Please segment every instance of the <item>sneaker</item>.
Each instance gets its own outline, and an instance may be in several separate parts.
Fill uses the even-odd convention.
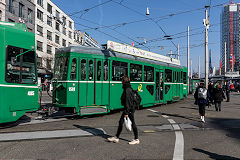
[[[119,142],[119,138],[115,137],[110,137],[106,139],[110,142],[118,143]]]
[[[131,145],[139,144],[140,143],[139,139],[135,139],[130,142],[128,143]]]
[[[205,120],[203,115],[202,118],[202,122],[205,123]]]

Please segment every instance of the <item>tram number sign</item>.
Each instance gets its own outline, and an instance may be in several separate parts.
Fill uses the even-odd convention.
[[[69,91],[75,91],[75,87],[69,87]]]
[[[34,94],[34,91],[28,91],[28,96],[34,96],[35,92]]]

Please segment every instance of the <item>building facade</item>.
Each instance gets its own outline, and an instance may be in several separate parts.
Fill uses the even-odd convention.
[[[220,44],[222,71],[223,74],[225,71],[225,58],[226,60],[226,72],[232,71],[231,72],[237,71],[238,73],[240,64],[239,61],[239,53],[240,37],[240,33],[239,29],[240,23],[240,14],[239,10],[240,8],[240,4],[229,4],[224,6],[221,16],[221,37]],[[226,44],[226,59],[225,56],[225,42]]]
[[[59,48],[68,46],[75,43],[74,38],[74,21],[62,11],[62,10],[49,0],[35,0],[36,7],[35,9],[36,23],[35,21],[36,39],[36,50],[38,58],[38,70],[39,76],[45,76],[50,75],[53,73],[53,69],[55,50]]]
[[[33,0],[0,0],[0,17],[2,21],[11,22],[21,23],[25,23],[29,32],[35,32],[35,18],[34,13],[35,9],[35,5]]]

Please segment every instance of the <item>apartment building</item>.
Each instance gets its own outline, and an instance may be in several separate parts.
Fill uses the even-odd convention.
[[[26,24],[28,31],[35,33],[35,18],[34,13],[35,9],[35,5],[33,0],[0,0],[0,19],[3,21],[9,22],[24,23]]]
[[[0,21],[5,21],[5,9],[6,5],[5,0],[0,0]]]
[[[38,57],[37,64],[38,62],[38,70],[39,76],[43,76],[47,77],[53,73],[53,69],[54,59],[55,50],[59,48],[68,46],[72,44],[75,44],[74,37],[74,21],[67,15],[57,6],[49,0],[35,0],[36,7],[35,10],[36,22],[35,20],[36,40],[36,50]]]

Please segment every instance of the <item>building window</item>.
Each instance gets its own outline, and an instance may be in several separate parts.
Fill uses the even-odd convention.
[[[28,32],[32,32],[34,31],[30,28],[27,28]]]
[[[60,44],[59,37],[57,34],[55,37],[55,43]]]
[[[2,11],[0,9],[0,22],[2,18]]]
[[[48,54],[52,54],[52,47],[49,45],[47,45],[47,52]]]
[[[23,9],[24,5],[21,3],[19,3],[19,17],[24,17],[23,13]]]
[[[62,46],[66,47],[66,40],[64,38],[62,41]]]
[[[72,33],[73,32],[69,31],[69,38],[72,39]]]
[[[56,24],[56,30],[60,31],[60,25],[57,21]]]
[[[52,40],[52,32],[48,31],[47,32],[47,38],[48,40]]]
[[[69,28],[73,29],[72,28],[72,23],[73,22],[69,21]]]
[[[38,9],[37,10],[37,18],[42,21],[43,21],[43,12]]]
[[[56,9],[56,17],[59,21],[60,17],[60,11],[59,13]]]
[[[42,51],[43,51],[43,42],[37,41],[37,50]]]
[[[38,68],[42,67],[42,59],[43,58],[39,57],[37,59],[37,67],[40,67]]]
[[[37,26],[37,31],[39,35],[43,37],[43,27],[42,27],[38,25]]]
[[[66,17],[63,16],[62,18],[63,24],[64,25],[66,25]]]
[[[33,22],[32,17],[33,11],[32,10],[28,8],[28,22],[32,24]]]
[[[8,22],[16,22],[14,20],[10,19],[8,19]]]
[[[48,16],[47,17],[47,24],[50,26],[52,26],[52,18]]]
[[[16,13],[14,11],[13,0],[9,0],[9,12],[13,14]]]
[[[46,68],[49,70],[51,70],[51,66],[52,60],[47,59],[46,64]]]
[[[65,36],[66,34],[66,28],[64,26],[62,31]]]
[[[37,0],[37,4],[43,7],[43,0]]]
[[[52,14],[52,7],[48,2],[47,7],[47,11]]]

